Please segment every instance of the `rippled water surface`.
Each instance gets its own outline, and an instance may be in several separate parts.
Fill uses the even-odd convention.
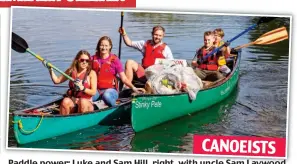
[[[192,134],[235,135],[285,137],[286,131],[289,52],[289,41],[287,40],[271,45],[256,45],[243,49],[240,70],[240,76],[237,88],[232,93],[229,98],[203,111],[177,119],[135,134],[130,125],[110,127],[102,126],[95,126],[65,135],[25,145],[17,145],[13,133],[11,123],[9,131],[9,147],[25,147],[63,149],[87,149],[96,150],[174,152],[188,153],[192,152]],[[73,58],[80,49],[86,49],[93,54],[99,37],[105,35],[110,36],[113,41],[113,52],[118,54],[119,44],[119,35],[117,31],[120,24],[120,12],[60,10],[22,9],[13,9],[12,30],[27,40],[31,50],[52,62],[57,67],[64,70],[69,66]],[[165,27],[166,33],[164,40],[170,47],[175,58],[182,58],[189,59],[193,58],[195,50],[203,44],[203,31],[212,30],[219,27],[224,29],[226,40],[235,36],[256,22],[260,17],[242,16],[190,15],[182,14],[133,13],[125,13],[124,20],[124,27],[132,40],[150,39],[151,28],[159,23]],[[48,72],[39,61],[27,53],[22,54],[12,51],[11,56],[10,91],[9,112],[47,103],[61,96],[67,89],[67,84],[54,85],[49,77]],[[282,26],[286,26],[289,32],[289,18],[278,18],[271,22],[260,26],[235,40],[231,45],[236,46],[254,41],[264,33]],[[122,44],[121,55],[122,64],[128,59],[141,60],[141,54],[135,50]]]

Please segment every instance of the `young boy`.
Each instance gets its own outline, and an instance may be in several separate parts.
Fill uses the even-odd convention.
[[[220,28],[218,28],[213,31],[214,35],[214,45],[215,47],[219,47],[223,45],[226,45],[221,49],[219,54],[222,54],[218,57],[218,61],[219,71],[221,72],[225,75],[226,75],[232,71],[226,66],[226,59],[230,56],[230,52],[231,50],[229,46],[223,40],[224,35],[224,31]]]
[[[206,59],[204,61],[203,58],[205,56],[215,49],[214,42],[215,38],[214,37],[214,33],[211,31],[206,31],[204,34],[204,46],[203,46],[197,50],[194,58],[192,62],[192,66],[196,67],[195,68],[194,70],[198,77],[203,80],[210,81],[215,81],[224,78],[224,76],[217,70],[219,69],[218,64],[218,54],[214,54]]]
[[[214,45],[217,47],[219,47],[225,44],[225,42],[223,40],[224,35],[224,31],[220,28],[218,28],[213,31],[214,35]],[[230,53],[231,50],[229,46],[226,46],[221,49],[221,50],[223,53],[226,59],[229,57]]]

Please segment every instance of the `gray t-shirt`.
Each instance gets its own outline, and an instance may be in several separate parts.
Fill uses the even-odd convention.
[[[132,41],[132,45],[131,46],[136,49],[139,50],[144,56],[145,51],[144,46],[146,42],[147,41],[142,40],[140,41]],[[163,52],[163,56],[167,59],[174,59],[171,51],[169,47],[169,46],[166,45],[164,50]]]

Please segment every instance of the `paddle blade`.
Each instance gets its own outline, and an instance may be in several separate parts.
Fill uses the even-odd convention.
[[[277,17],[261,17],[259,21],[257,23],[258,25],[262,23],[267,23],[275,19]]]
[[[12,33],[12,43],[11,48],[16,51],[20,53],[22,53],[26,52],[26,50],[28,47],[28,45],[26,41],[22,38],[13,32]]]
[[[276,43],[282,41],[286,39],[288,39],[288,33],[285,27],[281,27],[281,28],[276,29],[266,33],[261,36],[253,43],[255,44],[262,45],[266,45]]]

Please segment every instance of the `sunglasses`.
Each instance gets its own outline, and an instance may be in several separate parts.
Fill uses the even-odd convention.
[[[91,60],[87,59],[79,59],[79,62],[87,62],[87,63]]]

